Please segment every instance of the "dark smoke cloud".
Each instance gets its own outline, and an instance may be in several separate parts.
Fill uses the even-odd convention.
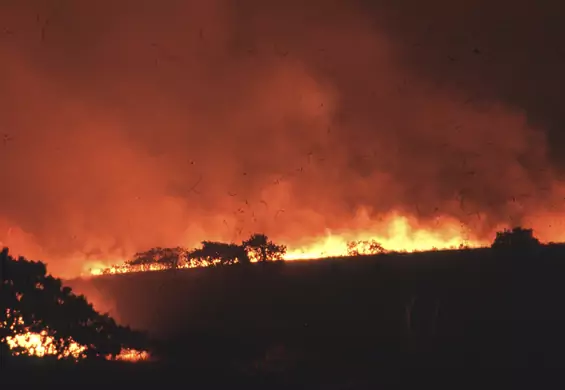
[[[429,80],[464,92],[475,101],[487,100],[503,102],[526,114],[529,124],[540,127],[546,133],[553,161],[563,166],[564,161],[565,134],[562,130],[565,123],[565,115],[562,109],[565,87],[565,75],[562,71],[565,65],[565,48],[563,41],[565,30],[562,20],[565,10],[563,2],[556,0],[533,1],[529,0],[468,0],[453,2],[446,0],[434,0],[425,2],[408,1],[376,2],[365,1],[364,6],[375,11],[372,15],[375,24],[386,30],[394,48],[396,58]]]
[[[375,220],[391,211],[416,216],[424,226],[439,215],[452,216],[468,224],[480,237],[499,224],[529,221],[557,210],[556,152],[561,146],[557,131],[564,115],[558,110],[563,91],[562,58],[553,44],[561,28],[552,18],[540,24],[545,13],[555,16],[559,11],[548,0],[528,9],[518,1],[462,2],[391,2],[173,1],[44,1],[31,2],[5,1],[0,6],[0,74],[0,127],[5,135],[0,154],[0,240],[31,255],[48,259],[54,272],[72,275],[84,266],[76,259],[118,257],[155,245],[191,245],[203,239],[232,239],[260,230],[289,243],[324,233],[325,229],[355,228],[353,218],[363,206]]]

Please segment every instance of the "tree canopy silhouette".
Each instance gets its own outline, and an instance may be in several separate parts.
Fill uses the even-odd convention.
[[[197,261],[202,265],[230,265],[238,263],[243,264],[247,264],[251,262],[247,252],[243,246],[236,244],[211,241],[202,241],[202,248],[197,248],[188,253],[188,257]]]
[[[519,227],[515,227],[512,229],[506,229],[501,232],[497,232],[494,242],[491,246],[493,249],[522,250],[531,249],[539,246],[540,244],[539,240],[534,235],[532,229],[526,229]]]
[[[156,247],[146,251],[136,253],[132,259],[125,263],[131,266],[138,266],[143,270],[149,267],[153,264],[158,264],[166,268],[176,269],[182,261],[186,261],[187,250],[180,247],[168,248]]]
[[[250,238],[242,242],[242,245],[245,250],[259,262],[282,260],[286,252],[286,246],[282,245],[278,245],[268,239],[268,237],[264,234],[253,234]]]
[[[83,295],[74,295],[70,287],[64,287],[61,280],[48,275],[45,264],[37,261],[29,261],[22,257],[16,259],[9,255],[8,248],[4,248],[0,253],[0,339],[4,344],[7,337],[27,332],[42,333],[55,339],[54,345],[58,354],[63,354],[72,341],[86,347],[84,353],[87,358],[99,358],[116,357],[124,349],[146,350],[148,346],[148,341],[143,334],[119,325],[107,314],[99,314]]]
[[[283,260],[287,249],[285,245],[276,244],[264,234],[255,233],[240,244],[211,241],[203,241],[200,248],[190,250],[180,247],[155,247],[143,252],[138,252],[122,266],[115,265],[102,271],[103,275],[112,273],[112,269],[124,269],[128,271],[141,271],[213,266],[221,266],[237,264],[249,264],[253,261],[264,262]]]
[[[375,240],[359,240],[357,241],[351,241],[347,243],[347,252],[348,256],[373,255],[387,252],[386,251],[385,248],[379,243]]]

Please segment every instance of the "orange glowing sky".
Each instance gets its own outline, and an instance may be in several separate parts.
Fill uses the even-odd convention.
[[[435,232],[446,241],[465,235],[478,242],[490,242],[497,227],[520,224],[533,227],[542,240],[564,240],[565,184],[562,180],[563,139],[559,132],[565,121],[561,105],[565,88],[563,51],[555,43],[564,28],[555,1],[549,0],[531,6],[520,0],[416,2],[357,1],[251,1],[51,1],[23,2],[12,0],[0,4],[0,146],[0,243],[28,257],[46,259],[50,270],[60,276],[78,275],[88,264],[102,261],[109,264],[152,246],[192,246],[204,239],[239,240],[254,232],[263,232],[294,250],[333,236],[389,238],[397,217],[407,218],[411,231]]]

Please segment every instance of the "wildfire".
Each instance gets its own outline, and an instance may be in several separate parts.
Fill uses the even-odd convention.
[[[462,246],[471,247],[479,247],[488,245],[488,241],[472,240],[462,234],[460,226],[455,221],[445,224],[438,230],[416,229],[412,228],[409,218],[403,217],[396,217],[391,219],[383,235],[375,235],[371,230],[359,233],[349,233],[336,235],[328,232],[325,238],[315,240],[312,244],[303,246],[297,249],[290,250],[285,257],[285,260],[309,259],[344,256],[348,255],[348,244],[358,242],[360,247],[367,242],[378,242],[386,251],[407,252],[415,252],[439,249],[454,249]],[[370,253],[358,247],[360,254]]]
[[[23,318],[20,316],[13,320],[11,324],[6,321],[0,325],[0,327],[8,328],[16,334],[10,336],[6,336],[1,342],[6,343],[13,352],[14,357],[22,355],[40,357],[51,356],[55,356],[59,359],[72,358],[77,361],[86,357],[86,346],[81,345],[72,339],[64,340],[59,340],[59,343],[64,342],[65,347],[63,349],[57,348],[57,340],[48,334],[47,329],[40,332],[31,332],[25,326]],[[114,357],[108,356],[107,360],[115,360],[135,362],[149,359],[150,355],[147,351],[139,351],[132,349],[122,349],[119,355]],[[24,330],[19,332],[15,330],[21,326]],[[9,320],[10,318],[10,313],[6,313]]]
[[[295,245],[287,251],[283,258],[288,261],[295,260],[318,259],[332,257],[348,256],[351,252],[351,243],[357,243],[356,253],[363,254],[375,253],[364,247],[367,242],[379,243],[386,251],[409,252],[416,252],[430,250],[453,249],[463,247],[480,247],[487,246],[491,243],[483,240],[475,240],[462,233],[461,224],[454,220],[446,220],[434,230],[412,227],[416,226],[415,221],[409,218],[396,215],[391,215],[385,225],[372,226],[362,231],[342,231],[335,233],[327,231],[325,236],[316,238],[305,244]],[[134,266],[123,263],[107,267],[95,267],[90,269],[90,275],[117,274],[165,270],[167,266],[159,263]],[[190,261],[179,264],[177,268],[195,268],[201,266]],[[360,219],[367,218],[361,214]]]

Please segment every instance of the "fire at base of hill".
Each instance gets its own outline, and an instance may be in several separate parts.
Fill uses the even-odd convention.
[[[86,346],[81,345],[72,339],[62,340],[58,340],[48,334],[47,329],[40,332],[31,332],[26,328],[22,316],[12,320],[11,325],[7,322],[0,324],[0,327],[12,330],[14,334],[1,339],[0,343],[5,343],[12,352],[12,356],[56,357],[58,360],[67,359],[73,360],[77,362],[86,358]],[[110,360],[132,362],[147,361],[151,357],[148,351],[140,351],[133,349],[123,349],[117,356],[107,356],[106,359]],[[25,329],[23,331],[16,331],[16,327]]]

